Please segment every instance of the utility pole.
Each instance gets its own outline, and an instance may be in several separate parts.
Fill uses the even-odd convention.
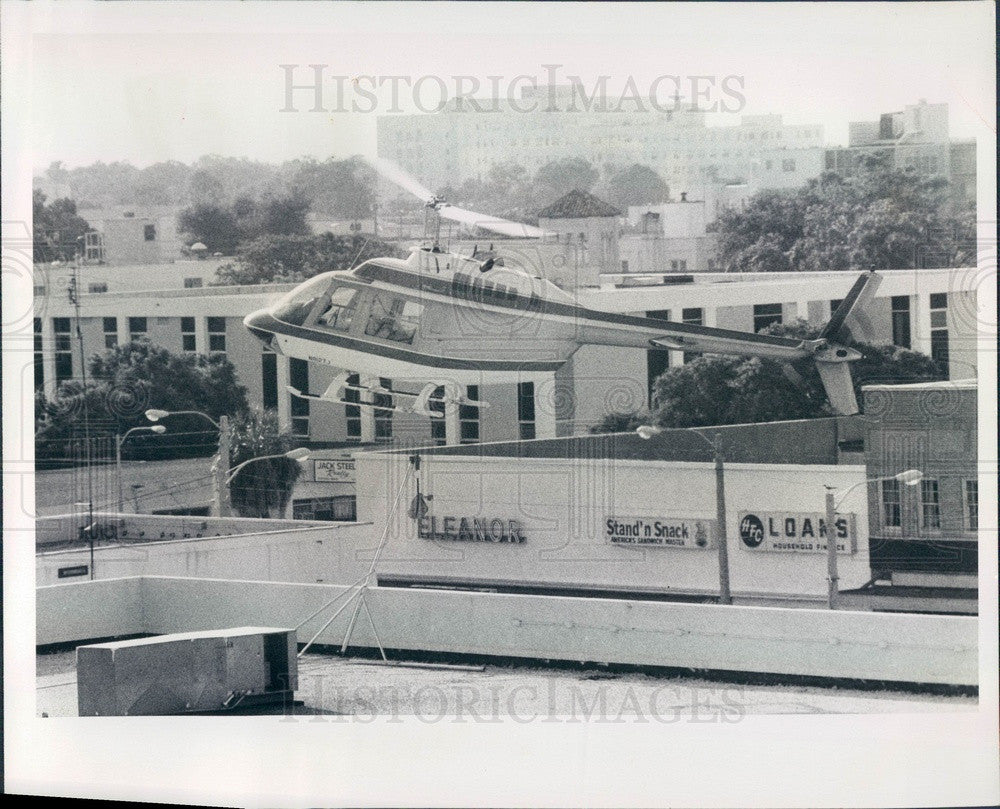
[[[222,415],[219,420],[219,450],[218,459],[215,465],[215,490],[216,509],[219,517],[228,517],[232,515],[231,500],[228,479],[230,475],[230,441],[228,416]]]
[[[90,537],[90,578],[95,579],[94,564],[94,552],[93,473],[93,449],[91,445],[88,398],[85,351],[81,325],[80,289],[79,273],[80,269],[79,256],[76,255],[68,288],[69,300],[74,305],[76,332],[79,347],[82,389],[82,404],[84,427],[85,463],[87,480],[88,526],[87,530]]]
[[[839,597],[839,582],[836,535],[835,497],[833,488],[828,486],[826,490],[825,500],[828,582],[828,606],[830,610],[837,609]]]
[[[713,448],[716,483],[716,504],[718,536],[718,557],[720,588],[719,604],[732,604],[727,540],[724,478],[724,463],[721,448],[721,433],[714,434]]]

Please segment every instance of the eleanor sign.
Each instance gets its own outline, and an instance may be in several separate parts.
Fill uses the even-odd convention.
[[[605,535],[611,544],[641,547],[709,548],[715,546],[717,533],[715,520],[684,517],[624,517],[612,516],[605,519]]]
[[[463,517],[447,516],[442,517],[424,516],[418,520],[418,537],[422,539],[437,540],[522,544],[526,541],[522,526],[517,520],[496,518]]]
[[[827,551],[825,515],[816,513],[765,512],[739,512],[739,533],[742,547],[748,551],[818,553]],[[834,525],[837,553],[849,555],[855,553],[857,544],[855,514],[837,514]]]
[[[352,483],[356,482],[355,459],[349,455],[344,455],[343,457],[318,459],[314,460],[314,482],[337,482]]]

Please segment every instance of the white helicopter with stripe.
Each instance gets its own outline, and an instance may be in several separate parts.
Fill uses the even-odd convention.
[[[881,281],[874,272],[861,275],[816,340],[750,333],[599,311],[579,306],[571,295],[545,279],[505,264],[492,253],[466,255],[440,250],[439,237],[441,217],[512,237],[543,238],[548,234],[540,228],[476,213],[451,205],[385,160],[374,165],[385,176],[424,201],[434,231],[430,243],[412,249],[408,259],[376,258],[348,271],[327,272],[311,278],[267,308],[252,313],[243,320],[249,331],[278,353],[336,369],[334,379],[321,394],[288,388],[296,396],[387,411],[407,411],[440,419],[443,410],[461,406],[485,408],[489,403],[464,397],[464,385],[499,384],[549,378],[586,344],[765,357],[785,362],[808,357],[816,364],[832,408],[843,415],[858,412],[849,365],[862,355],[846,345],[851,337],[848,321],[858,315]],[[406,407],[362,401],[358,393],[398,396],[412,400]],[[387,388],[375,379],[421,381],[420,393]]]

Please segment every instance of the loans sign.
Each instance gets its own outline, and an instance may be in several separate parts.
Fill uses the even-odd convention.
[[[793,552],[812,553],[827,552],[827,529],[825,516],[818,513],[758,512],[739,512],[739,533],[742,547],[747,550],[769,552]],[[852,555],[857,549],[855,514],[843,515],[839,514],[835,516],[834,531],[837,553]]]
[[[346,455],[338,458],[314,459],[314,482],[335,482],[352,483],[356,482],[355,461],[353,457]]]
[[[605,519],[605,536],[612,544],[639,547],[709,548],[714,547],[716,538],[715,520],[681,517],[628,517],[612,516]]]

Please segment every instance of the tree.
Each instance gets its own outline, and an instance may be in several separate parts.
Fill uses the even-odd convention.
[[[123,433],[132,427],[150,425],[144,414],[150,407],[169,411],[194,410],[203,412],[216,421],[222,414],[231,415],[245,411],[248,406],[245,388],[237,382],[234,367],[225,357],[218,355],[175,354],[146,340],[139,340],[107,351],[90,359],[87,387],[77,380],[63,382],[50,401],[41,397],[36,403],[36,451],[39,458],[71,457],[72,443],[84,436],[84,411],[87,416],[90,437],[107,437]],[[218,436],[210,424],[198,416],[175,416],[166,421],[167,431],[164,435],[136,433],[123,450],[127,456],[132,453],[145,457],[184,457],[204,454],[217,446]]]
[[[615,174],[607,181],[606,198],[611,204],[624,211],[630,206],[649,205],[669,201],[669,188],[660,175],[646,165],[633,164]]]
[[[811,418],[832,415],[815,363],[808,359],[792,362],[790,373],[781,363],[765,359],[707,355],[679,367],[669,369],[655,381],[653,421],[663,427],[687,427]],[[879,346],[856,342],[851,345],[865,356],[851,365],[855,391],[860,396],[861,385],[880,383],[899,384],[943,379],[947,374],[928,356],[894,346]],[[773,325],[765,333],[814,339],[820,332],[802,321],[787,326]]]
[[[188,234],[192,243],[202,242],[210,252],[220,252],[226,255],[232,255],[241,240],[242,232],[236,217],[232,211],[220,205],[205,203],[199,203],[181,212],[178,218],[178,227],[181,232]]]
[[[948,192],[948,182],[942,177],[923,177],[911,169],[897,170],[881,158],[871,157],[863,162],[856,176],[846,179],[829,171],[798,189],[762,192],[754,196],[744,211],[724,210],[712,227],[718,234],[719,255],[727,271],[784,271],[898,269],[937,266],[961,266],[973,260],[975,240],[975,213],[970,205],[956,207]]]
[[[291,458],[277,457],[250,463],[234,475],[230,485],[231,502],[238,515],[245,517],[282,517],[301,470],[299,463]],[[236,417],[230,427],[230,469],[250,459],[283,454],[297,447],[290,434],[280,431],[276,411],[246,411]]]
[[[261,225],[261,234],[284,235],[306,235],[310,233],[306,218],[310,208],[309,200],[299,195],[292,195],[287,197],[268,199],[263,206],[263,215]],[[254,236],[259,234],[244,234]]]
[[[550,203],[573,190],[588,192],[592,189],[599,177],[599,172],[587,161],[581,158],[564,158],[544,164],[536,174],[534,180],[538,201],[544,204]]]
[[[37,189],[33,191],[33,258],[34,262],[69,261],[82,249],[84,235],[92,229],[87,221],[77,215],[76,203],[70,199],[56,199],[50,205],[45,205],[46,195]]]
[[[401,257],[401,252],[395,246],[375,238],[360,235],[340,236],[327,233],[317,236],[263,236],[240,246],[236,262],[220,266],[216,273],[219,284],[240,285],[302,280],[323,272],[349,269],[359,263],[377,257]]]
[[[650,423],[650,413],[643,411],[632,411],[625,413],[613,412],[605,414],[601,421],[590,428],[590,432],[596,434],[627,432],[634,431],[638,426]]]

